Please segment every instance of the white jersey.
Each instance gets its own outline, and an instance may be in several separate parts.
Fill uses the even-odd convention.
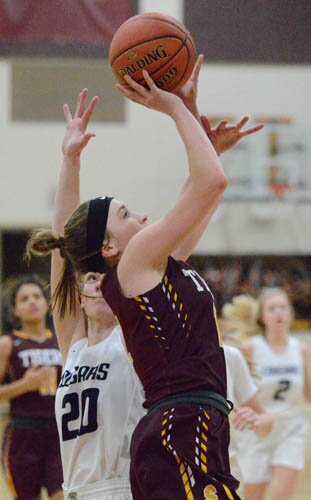
[[[256,393],[258,389],[253,380],[246,361],[239,349],[232,346],[223,345],[226,363],[227,379],[227,399],[231,401],[237,407],[241,406],[251,399]],[[241,480],[241,474],[237,460],[237,454],[236,433],[233,427],[231,427],[230,432],[229,456],[230,460],[231,472],[237,479]]]
[[[56,396],[55,407],[60,440],[64,479],[64,489],[68,490],[108,480],[121,479],[129,480],[129,466],[130,462],[129,449],[132,433],[139,420],[145,413],[142,404],[144,400],[143,390],[122,343],[120,326],[117,326],[107,339],[89,347],[87,338],[80,339],[71,346],[65,364]]]
[[[258,389],[253,380],[246,361],[240,350],[232,346],[224,345],[224,350],[227,374],[227,397],[234,405],[239,406],[244,404],[254,396]]]
[[[279,418],[286,418],[302,414],[301,408],[304,397],[304,369],[303,358],[299,341],[289,335],[288,343],[283,353],[279,354],[274,353],[269,345],[263,336],[259,335],[254,337],[252,342],[253,348],[253,360],[255,370],[259,377],[259,384],[260,390],[258,396],[266,410]]]

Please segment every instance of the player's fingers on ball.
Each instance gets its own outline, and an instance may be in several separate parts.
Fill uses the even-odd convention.
[[[125,75],[124,79],[131,89],[135,90],[137,93],[144,97],[147,97],[148,93],[148,91],[146,88],[139,84],[135,81],[128,75]]]
[[[120,84],[116,84],[115,87],[124,97],[129,98],[130,98],[130,91],[127,87],[126,89],[125,86]]]
[[[67,123],[69,123],[72,119],[72,117],[70,109],[68,104],[64,104],[63,109],[64,115]]]
[[[115,86],[120,93],[125,97],[132,99],[133,95],[132,96],[133,92],[130,88],[124,88],[126,87],[120,84],[116,84]]]
[[[158,89],[158,87],[157,87],[152,79],[149,74],[148,71],[144,70],[143,69],[142,73],[145,80],[150,90],[157,91]]]
[[[130,86],[128,85],[124,85],[117,83],[116,85],[115,83],[115,88],[119,90],[122,94],[126,96],[132,91]]]
[[[134,102],[141,103],[139,104],[144,104],[144,100],[143,97],[138,94],[134,91],[129,88],[125,88],[124,86],[120,84],[116,84],[115,86],[120,92],[125,97],[129,99]]]
[[[199,64],[200,66],[202,65],[204,60],[204,56],[203,54],[199,54],[198,59]]]
[[[194,66],[192,74],[192,77],[196,80],[198,79],[201,68],[202,67],[203,59],[204,56],[201,54],[200,54],[197,59]]]

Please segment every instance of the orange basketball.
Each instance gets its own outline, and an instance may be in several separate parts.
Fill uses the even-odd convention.
[[[123,77],[127,74],[140,84],[146,86],[142,73],[143,69],[147,70],[153,80],[159,88],[168,91],[175,91],[188,80],[192,72],[197,56],[195,45],[189,32],[183,24],[172,17],[159,13],[150,12],[137,15],[129,19],[121,25],[115,33],[111,42],[109,54],[109,59],[114,76],[120,83],[124,83]]]

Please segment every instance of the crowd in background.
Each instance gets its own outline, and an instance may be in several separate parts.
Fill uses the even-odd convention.
[[[190,260],[196,269],[201,273],[213,292],[218,313],[220,313],[223,305],[231,300],[234,295],[247,294],[257,297],[260,288],[275,286],[280,287],[286,291],[294,307],[296,320],[306,320],[306,327],[310,329],[311,321],[311,258],[299,256],[277,256],[193,256]],[[4,298],[2,302],[2,334],[12,328],[7,310],[4,292]],[[5,293],[6,282],[3,288]],[[47,283],[49,277],[45,277]],[[11,281],[10,277],[7,281]]]
[[[191,261],[202,274],[209,285],[214,295],[218,312],[220,312],[223,305],[231,300],[234,295],[247,294],[256,297],[261,287],[280,287],[287,292],[295,311],[295,318],[311,321],[311,261],[309,257],[278,256],[264,257],[258,256],[236,257],[224,256],[220,257],[208,256],[194,256]]]

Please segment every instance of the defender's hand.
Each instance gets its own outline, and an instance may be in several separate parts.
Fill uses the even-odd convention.
[[[218,125],[214,128],[211,128],[210,122],[206,116],[201,116],[201,121],[206,133],[207,134],[215,149],[218,154],[219,155],[227,151],[233,147],[244,137],[251,134],[255,133],[264,127],[263,123],[245,130],[241,130],[250,118],[248,116],[244,116],[240,121],[233,125],[231,125],[225,120],[220,121]]]
[[[87,107],[86,103],[88,95],[88,91],[85,87],[79,94],[75,112],[73,118],[68,104],[64,104],[63,109],[67,124],[67,126],[62,145],[62,151],[64,156],[73,157],[79,156],[81,152],[88,143],[90,139],[96,135],[95,133],[86,130],[99,99],[98,95],[93,97]]]
[[[204,57],[201,53],[197,59],[191,76],[187,82],[178,90],[174,93],[181,98],[186,106],[193,115],[197,118],[199,118],[199,114],[198,112],[197,105],[198,81],[200,72],[202,67]]]

